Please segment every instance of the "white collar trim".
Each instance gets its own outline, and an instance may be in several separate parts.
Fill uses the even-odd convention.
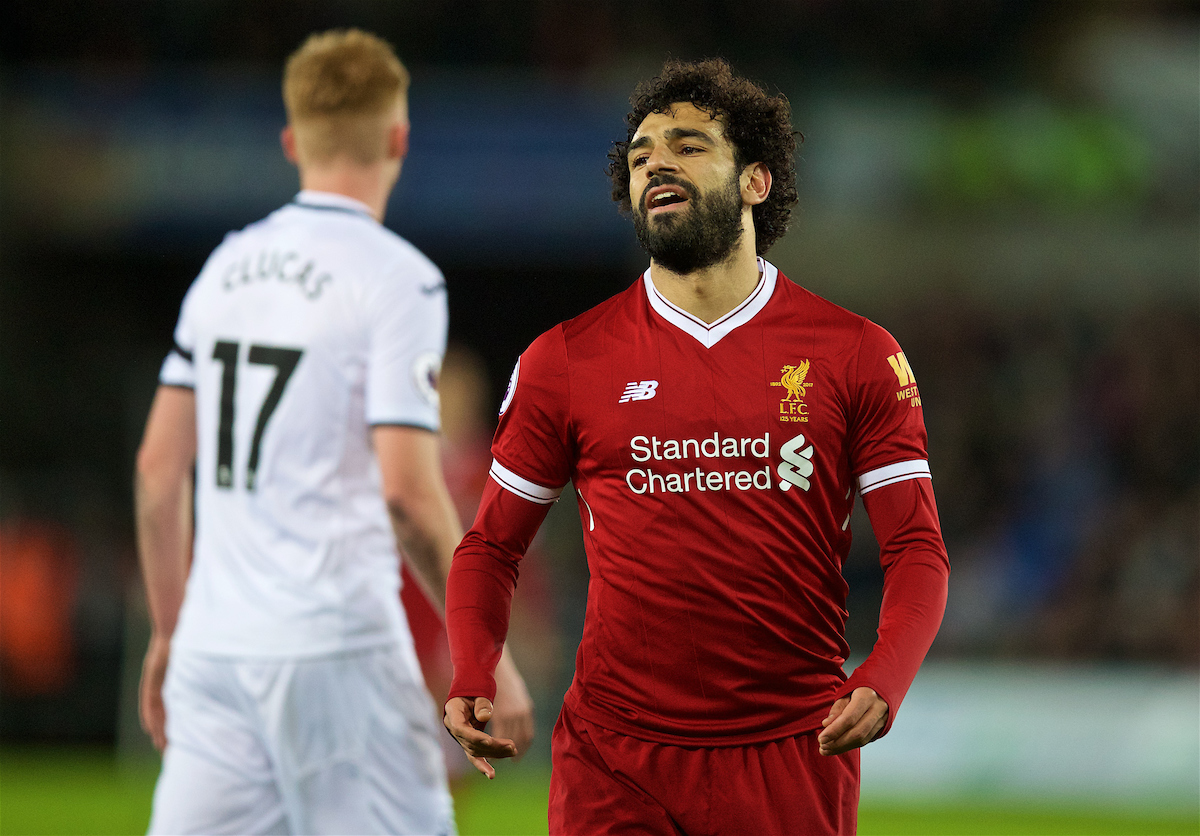
[[[709,349],[736,328],[748,322],[763,309],[773,294],[777,281],[778,271],[776,267],[760,257],[758,261],[760,276],[759,283],[744,301],[732,310],[712,323],[706,323],[667,300],[654,285],[649,267],[642,276],[648,299],[652,309],[668,322],[693,337]]]
[[[370,207],[358,200],[342,194],[308,189],[304,189],[299,192],[294,199],[295,203],[302,205],[337,208],[357,212],[372,217]]]

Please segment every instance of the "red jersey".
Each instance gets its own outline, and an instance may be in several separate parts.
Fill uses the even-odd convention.
[[[908,482],[906,495],[924,508],[895,558],[925,567],[900,585],[916,588],[917,612],[905,601],[898,649],[880,648],[873,685],[894,713],[941,621],[947,565],[932,503],[920,395],[903,353],[887,331],[789,282],[762,260],[760,284],[740,306],[712,324],[703,323],[665,300],[647,274],[627,291],[540,336],[517,361],[493,445],[492,489],[484,504],[553,503],[569,479],[578,495],[590,575],[585,627],[567,703],[579,715],[603,727],[667,744],[730,745],[784,737],[818,728],[834,699],[844,692],[846,584],[840,572],[851,543],[849,522],[855,496]],[[494,575],[511,592],[519,553],[542,514],[490,513],[485,506],[456,556],[449,605],[456,678],[450,696],[490,696],[488,658],[503,614],[480,617],[479,602],[463,598],[468,569]]]

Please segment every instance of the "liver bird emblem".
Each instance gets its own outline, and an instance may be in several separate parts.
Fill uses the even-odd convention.
[[[805,359],[798,365],[786,365],[782,367],[782,375],[780,384],[788,390],[783,402],[796,402],[802,400],[804,393],[805,380],[810,367],[810,361]]]

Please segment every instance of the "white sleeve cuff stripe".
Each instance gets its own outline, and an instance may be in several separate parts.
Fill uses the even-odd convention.
[[[490,471],[490,475],[500,486],[522,498],[538,504],[552,504],[558,499],[562,492],[562,486],[556,489],[544,487],[523,478],[506,468],[498,462],[493,460]]]
[[[858,477],[859,493],[864,494],[881,487],[910,479],[921,478],[932,478],[927,460],[914,460],[889,465],[864,473]]]

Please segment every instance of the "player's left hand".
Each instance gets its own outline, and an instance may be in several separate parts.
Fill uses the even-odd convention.
[[[519,761],[528,749],[534,735],[533,703],[525,683],[511,659],[506,645],[495,671],[496,693],[491,722],[492,731],[495,736],[512,740],[517,750],[514,760]]]
[[[854,690],[850,696],[839,699],[832,706],[829,714],[822,722],[824,728],[818,736],[820,755],[837,755],[865,745],[873,740],[886,725],[889,708],[886,702],[870,687],[859,687]]]

